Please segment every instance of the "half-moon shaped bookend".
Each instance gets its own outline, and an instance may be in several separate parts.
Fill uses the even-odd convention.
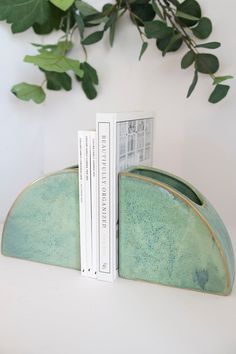
[[[119,275],[125,278],[143,280],[166,285],[225,295],[230,293],[233,285],[234,277],[234,256],[229,236],[225,227],[219,216],[207,200],[191,185],[177,177],[156,169],[140,167],[136,167],[120,174],[119,181]],[[60,171],[35,181],[19,195],[9,212],[3,229],[2,246],[2,253],[8,256],[80,270],[79,203],[78,178],[78,167],[73,167]]]
[[[76,269],[80,270],[80,250],[79,227],[79,209],[78,174],[78,170],[76,167],[63,170],[42,178],[36,181],[26,188],[17,198],[9,212],[4,226],[2,240],[2,253],[5,255],[43,263]]]
[[[156,169],[141,167],[136,167],[121,173],[119,177],[119,275],[124,278],[142,280],[177,287],[224,295],[230,294],[234,279],[234,254],[228,233],[221,219],[209,202],[194,187],[175,176]]]

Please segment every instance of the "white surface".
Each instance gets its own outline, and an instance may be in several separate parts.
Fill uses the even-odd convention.
[[[141,354],[145,353],[154,354],[236,354],[236,291],[235,286],[231,296],[224,297],[168,287],[142,282],[130,281],[119,278],[113,283],[108,283],[84,277],[77,271],[0,256],[0,354],[7,354],[111,354]]]

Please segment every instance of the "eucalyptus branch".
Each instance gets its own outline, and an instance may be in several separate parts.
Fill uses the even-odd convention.
[[[190,50],[191,50],[197,55],[201,53],[196,49],[196,42],[191,38],[178,18],[172,8],[168,2],[169,1],[164,0],[164,1],[166,5],[165,7],[161,2],[161,0],[157,0],[163,11],[173,27],[177,30],[179,34],[181,34],[183,40]],[[215,75],[211,73],[209,73],[209,75],[213,80],[214,81],[215,79]]]
[[[171,15],[168,11],[169,8],[170,10],[170,6],[166,6],[162,4],[161,0],[157,0],[157,1],[162,9],[164,14],[168,19],[173,28],[180,34],[183,40],[186,44],[190,50],[191,50],[197,54],[197,52],[194,46],[192,45],[191,40],[182,25],[177,26],[176,22],[172,19],[174,18],[175,20],[175,16],[172,17],[172,9],[171,11]]]

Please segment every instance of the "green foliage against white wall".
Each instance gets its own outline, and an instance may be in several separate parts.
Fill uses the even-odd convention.
[[[78,0],[0,0],[0,20],[4,20],[11,24],[12,33],[24,32],[31,27],[38,35],[46,35],[54,31],[59,31],[59,38],[56,44],[32,44],[39,50],[37,55],[26,55],[23,61],[36,65],[42,72],[44,79],[41,85],[33,85],[24,82],[13,86],[12,91],[18,98],[26,101],[33,100],[36,104],[45,101],[45,87],[49,90],[62,90],[70,91],[72,87],[72,76],[74,76],[81,85],[84,92],[89,99],[94,99],[97,95],[96,87],[99,83],[97,72],[88,62],[86,46],[99,42],[103,39],[107,40],[106,32],[108,32],[108,39],[112,48],[115,38],[117,25],[122,16],[128,15],[132,23],[137,29],[140,36],[141,44],[139,59],[143,56],[148,47],[150,40],[155,40],[157,48],[161,51],[163,56],[176,51],[185,44],[187,51],[181,61],[181,69],[193,67],[193,79],[186,96],[191,95],[198,82],[199,74],[208,74],[212,80],[213,90],[209,98],[209,102],[216,103],[223,99],[228,93],[229,86],[221,83],[233,77],[229,75],[223,76],[216,75],[219,69],[219,62],[218,57],[205,51],[217,49],[221,44],[217,42],[201,42],[209,37],[212,31],[212,23],[210,19],[203,16],[200,5],[194,0],[185,0],[181,3],[177,0],[118,0],[114,3],[106,3],[100,12],[84,1]],[[85,55],[85,62],[70,57],[70,52],[74,44],[74,34],[76,30],[80,36],[80,43]]]

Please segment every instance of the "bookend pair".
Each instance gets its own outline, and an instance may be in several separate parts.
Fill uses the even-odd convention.
[[[223,295],[227,295],[231,292],[234,280],[234,255],[230,239],[226,229],[219,216],[211,205],[193,186],[177,177],[165,172],[153,168],[141,167],[134,167],[119,174],[119,276],[123,278],[141,280],[172,286]],[[78,168],[75,166],[44,177],[36,181],[28,187],[19,195],[9,212],[4,226],[2,238],[2,254],[8,256],[80,270],[79,208],[78,175]]]

